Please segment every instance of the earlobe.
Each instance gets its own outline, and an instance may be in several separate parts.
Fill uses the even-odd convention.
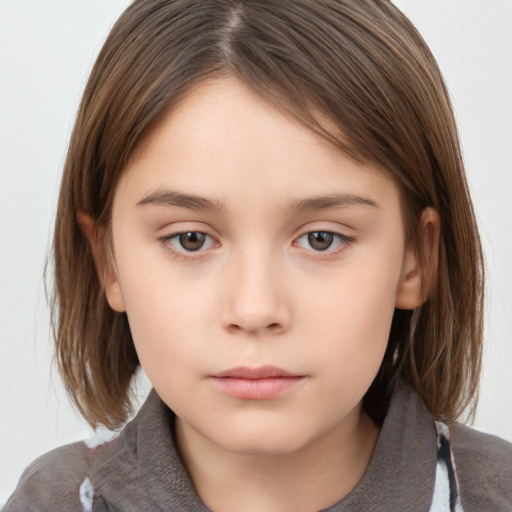
[[[118,312],[122,312],[126,311],[124,300],[113,258],[108,258],[104,245],[104,232],[90,216],[81,211],[77,212],[77,222],[84,237],[89,244],[94,261],[97,276],[100,284],[104,290],[108,302],[111,308]]]
[[[420,224],[420,248],[408,247],[405,254],[402,270],[402,275],[398,290],[395,304],[396,308],[408,310],[417,308],[425,302],[435,284],[437,274],[440,232],[441,226],[439,213],[433,208],[428,206],[422,213]]]

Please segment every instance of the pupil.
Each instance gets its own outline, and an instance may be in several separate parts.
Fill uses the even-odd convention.
[[[205,234],[198,232],[188,232],[180,234],[179,239],[180,243],[184,249],[191,251],[195,251],[199,249],[203,246],[205,239]]]
[[[308,234],[308,241],[311,246],[315,249],[321,251],[328,249],[331,245],[334,237],[332,233],[324,232],[313,232]]]

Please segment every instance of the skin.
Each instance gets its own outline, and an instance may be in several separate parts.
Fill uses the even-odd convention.
[[[176,413],[177,443],[201,499],[213,510],[311,511],[327,507],[347,494],[363,476],[374,450],[379,431],[362,409],[361,401],[381,365],[395,307],[414,308],[422,303],[421,270],[416,253],[406,247],[399,190],[385,170],[357,163],[303,127],[274,110],[234,77],[206,81],[192,89],[180,106],[165,114],[138,146],[121,177],[114,198],[112,218],[113,264],[105,266],[93,221],[82,214],[79,220],[92,245],[109,304],[117,311],[126,311],[141,365],[164,402]],[[214,375],[237,366],[256,368],[272,364],[300,377],[290,390],[268,400],[236,398],[215,385]],[[435,212],[427,208],[422,221],[426,247],[435,255],[440,222]],[[196,251],[186,250],[176,234],[185,232],[205,233],[205,244]],[[332,233],[332,244],[324,250],[313,247],[307,233]],[[178,201],[175,192],[209,199],[209,205]],[[337,197],[339,205],[312,203],[306,200]]]

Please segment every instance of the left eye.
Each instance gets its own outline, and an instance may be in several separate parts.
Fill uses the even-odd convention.
[[[178,233],[167,238],[167,243],[174,249],[181,252],[196,252],[200,250],[209,248],[215,245],[214,241],[210,236],[205,233],[197,231],[186,232]]]
[[[308,249],[312,249],[320,252],[330,250],[332,251],[349,242],[349,238],[341,234],[327,231],[315,231],[306,233],[297,239],[297,244],[301,247]]]

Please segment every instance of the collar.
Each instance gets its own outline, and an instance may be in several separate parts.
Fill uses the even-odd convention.
[[[148,512],[167,510],[178,512],[205,512],[209,510],[199,499],[186,469],[177,451],[173,434],[173,414],[162,402],[153,389],[136,417],[127,425],[117,439],[92,451],[89,457],[89,477],[95,489],[114,510],[144,510]],[[436,434],[433,420],[425,405],[408,385],[400,382],[396,387],[371,461],[363,478],[349,494],[337,503],[328,508],[323,512],[411,511],[428,511],[431,505],[434,487],[436,464]]]
[[[431,415],[427,408],[410,386],[402,382],[398,382],[393,394],[377,443],[374,453],[367,470],[362,479],[348,495],[337,503],[325,510],[325,512],[414,511],[418,512],[429,511],[434,490],[437,455],[435,426]]]

